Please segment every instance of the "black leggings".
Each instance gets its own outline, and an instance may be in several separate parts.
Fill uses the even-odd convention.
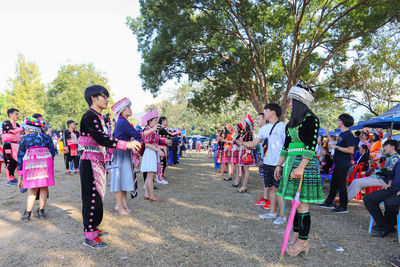
[[[7,170],[8,170],[10,176],[14,176],[15,171],[17,167],[17,160],[16,162],[12,156],[12,153],[7,153],[6,150],[11,150],[11,144],[9,143],[5,143],[3,147],[4,157],[5,162]]]
[[[294,232],[298,232],[298,238],[304,240],[308,240],[309,232],[310,232],[311,220],[310,214],[309,212],[305,213],[298,213],[296,210],[296,212],[293,223],[293,230]]]

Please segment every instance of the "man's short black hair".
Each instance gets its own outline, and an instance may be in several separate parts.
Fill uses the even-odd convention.
[[[264,113],[258,113],[258,116],[260,116],[264,117]]]
[[[278,105],[280,104],[273,103],[269,103],[267,104],[266,104],[264,108],[265,110],[268,109],[275,112],[277,117],[280,118],[281,114],[282,114],[282,110],[280,106]]]
[[[93,105],[91,97],[96,97],[102,95],[109,97],[109,93],[107,89],[105,87],[98,85],[93,85],[85,89],[84,95],[85,99],[89,106],[89,107]]]
[[[75,123],[73,120],[68,120],[67,123],[68,128],[70,125],[70,124]]]
[[[360,131],[355,131],[355,134],[354,132],[355,136],[360,137],[361,133]]]
[[[42,114],[36,113],[32,115],[32,117],[38,119],[43,117]]]
[[[337,118],[341,121],[342,121],[345,127],[351,127],[354,123],[354,119],[351,115],[347,114],[342,114]]]
[[[399,146],[399,142],[395,140],[391,139],[386,141],[385,141],[383,146],[389,145],[394,147],[396,151],[398,150]]]
[[[14,108],[11,108],[7,110],[7,114],[9,118],[10,114],[14,113],[15,111],[19,112],[19,110]]]

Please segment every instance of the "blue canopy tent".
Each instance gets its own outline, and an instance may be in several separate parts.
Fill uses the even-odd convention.
[[[370,119],[368,120],[359,122],[358,125],[364,127],[379,128],[384,129],[388,129],[388,133],[390,137],[392,135],[392,131],[393,129],[400,130],[400,104],[397,104],[397,105],[381,115]]]

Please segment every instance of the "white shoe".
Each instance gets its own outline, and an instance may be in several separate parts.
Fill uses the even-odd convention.
[[[169,184],[168,181],[165,180],[161,180],[160,183],[163,184]]]
[[[272,214],[268,212],[269,213],[261,214],[260,213],[259,218],[264,219],[275,219],[279,216],[276,214],[278,213]]]
[[[161,181],[161,179],[160,181],[157,177],[156,182],[159,184],[163,183]]]
[[[280,216],[276,219],[275,219],[273,223],[277,225],[281,225],[287,222],[287,221],[286,217],[282,217]]]

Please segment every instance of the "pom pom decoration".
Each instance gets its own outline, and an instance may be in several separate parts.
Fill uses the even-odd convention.
[[[43,120],[30,117],[25,117],[23,120],[23,122],[27,124],[27,125],[41,127],[45,127],[45,122]]]

